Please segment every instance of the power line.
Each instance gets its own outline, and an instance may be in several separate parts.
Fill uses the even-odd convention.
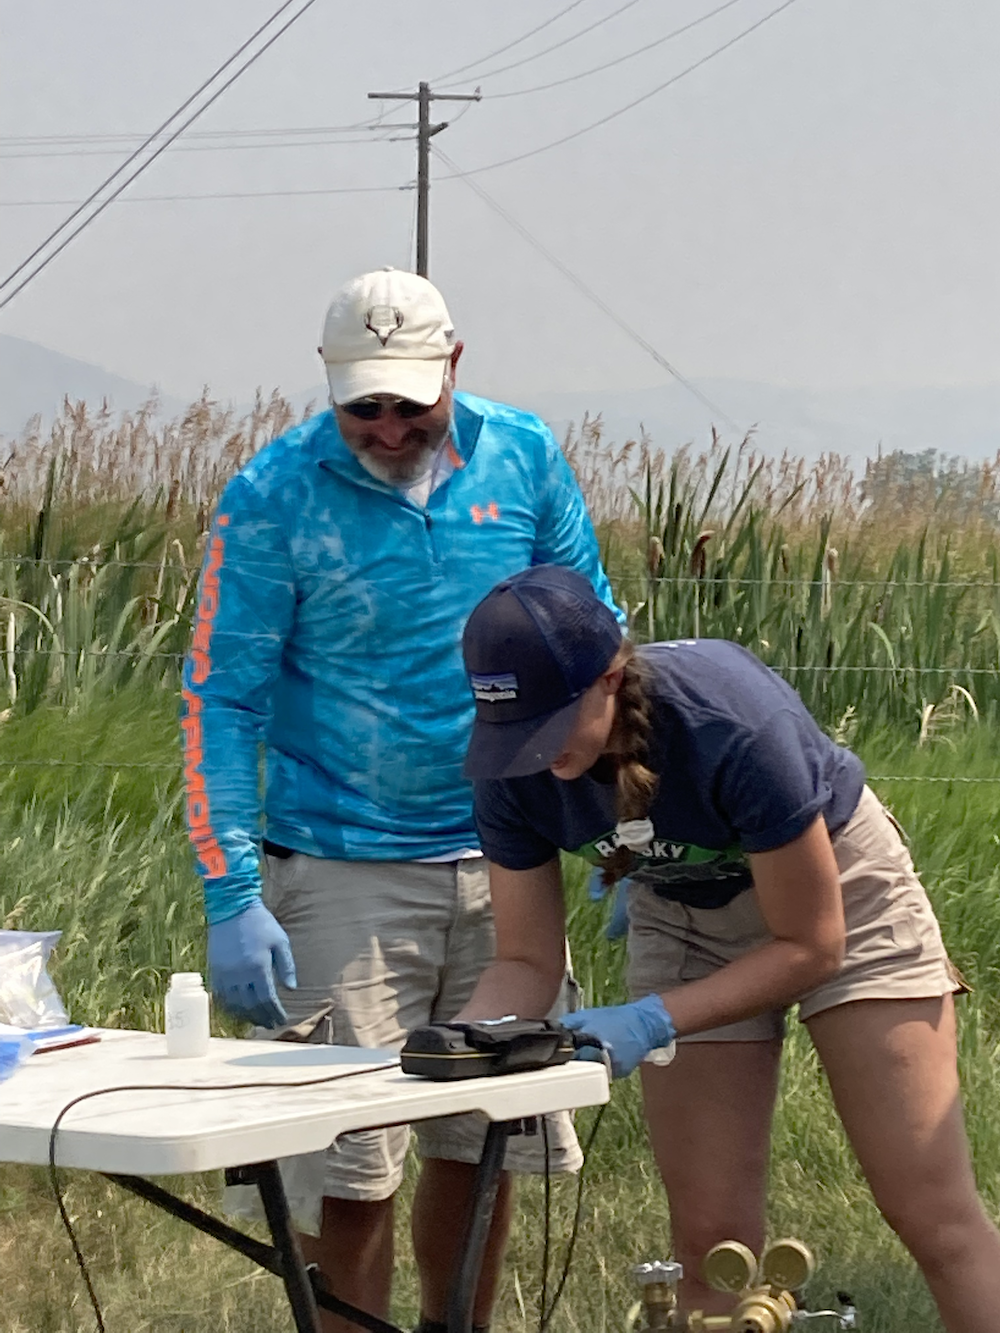
[[[316,0],[305,0],[301,7],[260,47],[147,158],[92,212],[12,290],[0,302],[1,311],[66,248],[81,232],[97,218],[114,199],[161,155],[171,143],[199,117],[314,4]],[[0,283],[0,290],[7,286],[84,208],[86,203],[78,208],[20,265]],[[238,51],[242,51],[288,7],[292,0],[285,0],[275,12]],[[238,56],[238,52],[224,63],[208,81],[181,106],[183,110]],[[103,185],[85,201],[88,205],[104,187]],[[179,110],[171,116],[161,129],[177,117]],[[139,149],[127,161],[132,162],[143,149]],[[109,180],[122,171],[126,163]]]
[[[369,126],[377,126],[384,118],[386,112],[380,112],[377,116],[345,125],[292,127],[261,129],[248,128],[210,131],[194,131],[186,136],[188,140],[286,136],[351,133]],[[147,143],[153,141],[158,131],[149,136],[137,133],[102,133],[67,135],[7,136],[0,135],[0,145],[12,147],[31,147],[35,145],[69,145],[93,143],[113,143],[120,147],[126,147],[137,140]]]
[[[510,226],[539,253],[556,268],[585,296],[613,321],[631,339],[652,357],[658,365],[693,395],[718,418],[736,432],[740,429],[725,412],[710,400],[650,343],[609,306],[606,302],[560,259],[550,251],[476,181],[470,179],[447,154],[438,148],[435,153]]]
[[[70,225],[84,208],[98,197],[102,191],[110,185],[118,175],[128,167],[151,142],[164,132],[173,120],[190,106],[195,99],[256,39],[293,0],[285,0],[279,9],[246,40],[241,47],[181,104],[120,166],[95,189],[88,198],[26,257],[0,284],[0,290],[7,286],[26,267],[64,230]]]
[[[461,173],[465,177],[496,169],[528,159],[572,141],[612,121],[650,99],[703,66],[733,46],[795,3],[797,0],[785,0],[782,4],[742,31],[692,64],[626,105],[577,130],[548,143],[505,159],[475,167]],[[449,177],[439,177],[443,181]]]
[[[211,144],[181,144],[172,146],[172,151],[177,153],[192,152],[210,152],[246,150],[262,150],[278,148],[307,148],[319,146],[340,146],[386,142],[385,136],[368,136],[346,138],[309,138],[285,140],[275,139],[263,142],[226,142]],[[0,152],[0,160],[33,160],[75,158],[115,155],[120,149],[110,147],[102,149],[62,149],[52,152]]]
[[[395,192],[413,190],[415,185],[411,182],[395,186],[339,187],[296,190],[286,190],[206,193],[202,194],[179,194],[152,196],[137,196],[109,201],[118,204],[138,204],[211,200],[302,197]],[[0,202],[0,208],[24,207],[65,206],[73,204],[74,200],[15,200]]]
[[[568,84],[604,71],[650,51],[702,24],[743,0],[726,0],[723,4],[705,14],[657,39],[623,55],[599,65],[558,80],[524,89],[488,94],[490,101],[535,93],[548,90]]]
[[[473,67],[493,59],[527,40],[563,17],[581,4],[584,0],[573,0],[570,4],[542,23],[503,46],[466,64],[443,73],[430,80],[431,83],[438,83],[457,74],[463,73]]]
[[[413,208],[410,213],[410,219],[404,268],[408,270],[415,265],[415,240],[418,214],[419,210],[419,196],[415,191],[414,196]]]
[[[558,50],[612,20],[641,1],[639,0],[627,0],[619,8],[605,15],[553,45],[504,66],[472,76],[481,80],[489,78],[501,73],[505,73],[541,58],[554,51]]]

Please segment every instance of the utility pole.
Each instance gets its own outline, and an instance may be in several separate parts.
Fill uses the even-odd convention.
[[[420,82],[416,93],[368,93],[371,100],[389,100],[416,101],[418,116],[417,124],[390,127],[416,130],[417,158],[416,272],[421,276],[428,277],[429,199],[430,177],[430,138],[447,128],[448,122],[430,124],[431,103],[435,101],[455,101],[468,102],[482,100],[478,89],[471,95],[449,94],[433,94],[427,82]]]

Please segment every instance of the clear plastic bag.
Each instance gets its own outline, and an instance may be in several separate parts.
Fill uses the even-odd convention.
[[[0,930],[0,1022],[28,1030],[68,1025],[68,1016],[47,970],[47,963],[53,947],[60,937],[60,931],[36,932]]]

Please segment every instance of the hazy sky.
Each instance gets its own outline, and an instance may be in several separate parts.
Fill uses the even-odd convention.
[[[995,0],[798,0],[743,40],[644,103],[569,143],[473,178],[688,377],[724,376],[806,386],[970,384],[1000,379],[1000,9]],[[242,400],[258,385],[296,391],[320,379],[315,347],[329,293],[350,275],[386,263],[411,267],[414,192],[393,189],[368,193],[114,204],[0,315],[0,329],[186,397],[204,384]],[[623,8],[622,0],[583,0],[532,39],[491,60],[484,57],[567,7],[568,0],[320,0],[191,128],[204,131],[343,126],[378,113],[367,92],[414,87],[420,78],[484,96],[436,141],[465,171],[520,154],[572,133],[643,95],[775,9],[781,0],[739,0],[688,33],[602,72],[544,91],[498,96],[566,78],[627,53],[718,7],[722,0],[633,0],[620,15],[535,61],[490,75]],[[62,146],[10,143],[12,136],[138,134],[156,126],[277,7],[278,0],[0,0],[0,268],[5,276],[70,209],[12,205],[22,200],[81,200],[119,159]],[[438,160],[431,203],[431,270],[468,345],[464,384],[505,399],[536,391],[657,385],[667,376],[609,320]],[[334,145],[166,152],[123,196],[403,187],[415,177],[415,147],[360,130]],[[412,106],[388,103],[389,120],[412,120]],[[453,120],[462,107],[439,103],[434,116]]]

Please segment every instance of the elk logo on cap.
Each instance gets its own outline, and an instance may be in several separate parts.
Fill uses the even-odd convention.
[[[396,308],[384,305],[370,307],[366,313],[365,322],[365,327],[376,335],[382,347],[386,346],[391,335],[402,327],[404,320],[402,312]]]

